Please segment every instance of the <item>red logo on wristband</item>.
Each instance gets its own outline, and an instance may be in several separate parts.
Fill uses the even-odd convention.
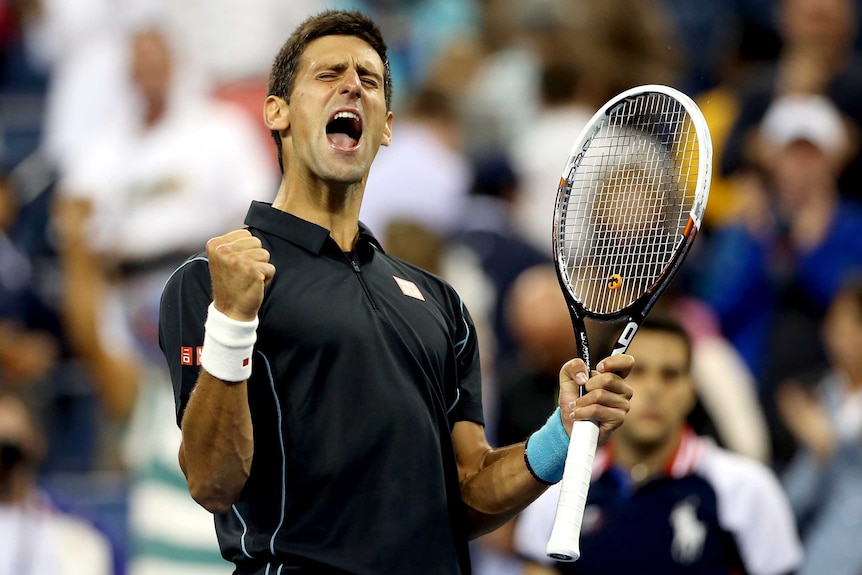
[[[246,367],[248,366],[250,362],[250,358],[245,358],[242,362],[242,367]]]

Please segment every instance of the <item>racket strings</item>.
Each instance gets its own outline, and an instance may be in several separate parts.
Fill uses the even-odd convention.
[[[684,106],[671,97],[658,93],[650,93],[623,102],[611,111],[595,132],[580,161],[569,173],[558,225],[558,248],[575,295],[588,311],[601,314],[610,314],[626,308],[654,285],[668,265],[681,242],[696,191],[699,148],[695,127]]]

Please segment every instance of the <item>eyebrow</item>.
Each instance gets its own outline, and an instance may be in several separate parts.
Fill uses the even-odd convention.
[[[383,75],[367,66],[360,63],[355,67],[360,76],[370,76],[382,82],[383,78]],[[326,70],[330,70],[341,73],[345,71],[349,68],[349,64],[346,61],[333,64],[321,64],[319,69]]]

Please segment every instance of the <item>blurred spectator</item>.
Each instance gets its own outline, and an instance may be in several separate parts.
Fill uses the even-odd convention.
[[[271,145],[271,133],[260,120],[261,104],[266,99],[270,63],[284,41],[285,31],[292,29],[308,16],[321,10],[330,3],[319,0],[285,1],[281,0],[186,0],[179,2],[168,0],[132,0],[159,6],[164,20],[174,35],[182,39],[179,46],[188,61],[187,68],[200,77],[202,87],[210,90],[217,99],[237,105],[249,116],[259,136],[267,145]],[[272,167],[277,170],[277,159],[271,154]]]
[[[21,395],[7,391],[0,391],[0,573],[12,575],[48,574],[65,575],[111,575],[113,571],[111,545],[106,537],[85,520],[57,509],[37,485],[37,469],[45,451],[45,440],[34,414]]]
[[[86,373],[69,348],[56,302],[56,269],[53,265],[53,255],[48,253],[42,204],[48,200],[42,196],[23,204],[21,174],[17,171],[7,177],[0,173],[0,388],[14,388],[29,395],[45,424],[47,451],[42,463],[42,470],[47,473],[74,472],[91,469],[97,456],[98,444],[95,403]]]
[[[510,142],[528,126],[538,107],[538,58],[525,33],[524,18],[532,4],[509,0],[484,0],[479,3],[479,15],[474,33],[453,39],[430,65],[427,78],[428,83],[448,95],[456,102],[465,127],[464,149],[472,156],[486,155],[506,150]]]
[[[819,376],[813,391],[797,379],[788,381],[779,389],[778,402],[783,420],[799,446],[799,450],[782,477],[792,505],[802,528],[805,559],[799,575],[851,573],[862,573],[862,547],[858,544],[862,537],[862,468],[862,289],[862,284],[858,277],[846,284],[836,296],[829,310],[822,334],[829,357],[829,368]]]
[[[525,270],[512,285],[505,302],[506,318],[517,345],[517,353],[500,357],[499,380],[500,398],[499,419],[495,435],[503,444],[522,441],[541,420],[541,406],[552,405],[555,397],[556,381],[553,366],[562,356],[575,354],[572,324],[553,266],[548,263]],[[765,462],[769,460],[769,435],[753,379],[736,351],[721,334],[716,319],[706,306],[694,299],[675,292],[667,292],[655,312],[673,315],[684,327],[692,345],[692,374],[696,388],[697,401],[688,421],[700,434],[708,435],[730,451]],[[601,357],[608,353],[621,328],[618,323],[587,321],[592,356]]]
[[[549,263],[529,268],[520,274],[511,288],[505,303],[506,319],[518,348],[518,353],[501,359],[500,380],[500,416],[495,437],[501,446],[524,441],[542,418],[541,412],[555,407],[560,361],[576,356],[574,333],[566,304],[553,266]]]
[[[820,94],[826,96],[857,125],[862,125],[862,59],[853,47],[858,34],[859,21],[854,0],[782,0],[778,5],[777,20],[781,43],[778,59],[753,70],[746,78],[745,89],[741,97],[739,116],[726,144],[720,169],[724,176],[752,166],[752,144],[756,142],[757,126],[774,100],[781,95],[796,93]],[[853,161],[841,170],[842,193],[858,198],[862,190],[862,159],[853,148],[850,152]]]
[[[766,329],[776,308],[810,310],[815,318],[820,317],[847,273],[862,265],[862,247],[855,232],[862,220],[858,205],[840,199],[837,177],[847,156],[850,134],[839,112],[828,99],[818,96],[793,95],[780,98],[769,110],[761,128],[761,145],[765,179],[760,186],[753,180],[746,207],[738,224],[717,230],[713,243],[715,257],[703,283],[707,301],[718,311],[724,331],[739,348],[761,381],[770,364],[764,346]],[[804,360],[809,365],[821,355],[808,353]],[[794,350],[794,354],[804,353],[807,346]]]
[[[438,86],[445,86],[458,95],[467,131],[466,148],[473,156],[487,156],[502,151],[509,154],[523,180],[516,201],[515,221],[521,234],[543,251],[548,249],[550,222],[559,179],[569,150],[588,119],[608,98],[623,89],[642,83],[672,83],[676,70],[671,29],[664,22],[661,1],[613,0],[599,3],[580,0],[572,2],[495,0],[483,3],[482,29],[472,38],[453,45],[437,64],[439,70],[430,74]],[[449,72],[457,64],[459,75]]]
[[[175,58],[165,34],[155,29],[144,29],[127,39],[131,44],[129,70],[139,103],[138,113],[94,138],[94,143],[81,153],[62,181],[56,211],[59,250],[64,269],[64,308],[67,332],[75,349],[87,363],[112,424],[113,439],[123,438],[122,463],[131,473],[129,525],[132,542],[130,575],[228,573],[230,569],[215,545],[213,517],[190,498],[177,458],[181,437],[174,420],[173,399],[165,363],[157,342],[158,305],[162,287],[171,273],[188,255],[202,249],[207,239],[242,224],[235,220],[252,199],[266,199],[274,193],[276,178],[267,160],[271,157],[244,115],[229,106],[175,91]]]
[[[550,230],[547,235],[547,250],[538,250],[522,237],[514,223],[516,207],[515,200],[519,196],[520,178],[507,157],[501,154],[473,159],[474,178],[466,204],[457,221],[457,227],[451,238],[456,244],[468,248],[476,257],[481,268],[493,287],[494,295],[490,310],[494,341],[494,355],[491,359],[495,366],[501,361],[505,362],[516,355],[518,348],[505,317],[505,304],[510,290],[521,273],[527,269],[539,264],[550,262]]]
[[[18,212],[18,200],[13,191],[11,182],[5,174],[0,174],[0,384],[24,387],[40,385],[55,366],[60,355],[59,327],[57,319],[36,290],[34,274],[29,256],[14,240],[14,227]]]
[[[724,82],[728,55],[733,54],[748,62],[775,58],[779,41],[774,28],[774,0],[664,0],[667,6],[666,14],[679,36],[682,69],[679,83],[674,86],[692,96],[698,96]]]
[[[765,61],[774,62],[778,54],[779,40],[774,30],[772,1],[758,0],[739,0],[730,3],[719,0],[711,3],[713,9],[724,13],[726,18],[737,22],[737,26],[731,26],[712,36],[725,36],[720,41],[726,47],[710,56],[715,59],[711,71],[704,77],[688,80],[695,83],[710,82],[706,89],[691,92],[705,117],[713,143],[713,171],[709,197],[709,207],[704,216],[704,232],[709,233],[712,228],[734,218],[745,198],[745,189],[734,180],[745,175],[742,169],[728,175],[718,168],[723,165],[727,144],[739,116],[743,97],[750,89],[752,71],[764,66]],[[699,0],[669,0],[671,4],[687,6],[677,18],[696,18],[700,23],[715,27],[708,10],[701,10]],[[703,32],[701,26],[695,25],[695,30],[683,28],[682,35],[688,38],[688,54],[697,61],[701,55],[696,47]]]
[[[605,102],[586,100],[579,88],[582,82],[592,80],[584,77],[582,68],[570,61],[555,63],[546,62],[541,71],[541,107],[535,118],[519,137],[513,141],[510,152],[517,171],[522,177],[522,183],[513,199],[516,207],[513,211],[513,218],[519,233],[537,249],[550,254],[552,221],[557,189],[565,162],[576,137],[596,111]]]
[[[326,4],[330,7],[340,9],[356,9],[372,17],[379,25],[387,42],[393,81],[393,108],[399,110],[415,94],[421,91],[425,84],[429,66],[448,44],[474,32],[477,25],[480,1],[476,0],[335,0]]]
[[[166,0],[124,0],[154,4],[160,7],[163,19],[170,27],[171,33],[183,35],[182,47],[192,66],[199,69],[207,84],[217,89],[251,81],[262,81],[265,87],[271,62],[284,40],[285,31],[290,30],[305,18],[332,3],[321,0],[307,0],[288,2],[277,0],[188,0],[181,2]],[[259,115],[258,105],[254,111],[256,120]]]
[[[27,0],[30,8],[25,28],[25,37],[29,56],[49,77],[43,120],[41,151],[54,167],[62,167],[69,161],[69,155],[80,149],[103,127],[123,118],[129,113],[131,93],[123,73],[126,54],[123,39],[130,22],[144,16],[133,8],[138,0],[82,0],[72,3],[61,0]]]
[[[657,306],[671,315],[684,327],[693,347],[691,372],[695,382],[699,402],[688,419],[698,433],[711,436],[722,446],[735,453],[769,464],[771,460],[771,440],[767,420],[757,392],[757,382],[739,352],[722,333],[720,323],[714,312],[702,302],[685,294],[676,288],[684,278],[679,277]],[[700,251],[695,250],[688,258],[689,266]]]
[[[725,451],[707,439],[698,436],[684,423],[697,399],[690,371],[692,348],[682,326],[654,311],[644,322],[628,351],[637,359],[628,381],[635,391],[625,423],[596,455],[580,540],[582,554],[578,562],[554,564],[545,554],[559,496],[559,484],[552,487],[520,514],[515,533],[515,548],[533,562],[523,572],[532,575],[559,573],[748,573],[754,575],[792,574],[802,560],[802,550],[790,508],[776,476],[763,464]]]
[[[393,144],[380,150],[368,178],[368,189],[374,191],[364,197],[360,220],[383,238],[389,223],[394,220],[407,220],[419,223],[435,233],[445,237],[454,229],[470,187],[472,177],[470,164],[461,149],[462,127],[458,116],[447,95],[431,88],[426,88],[419,91],[410,104],[406,116],[400,120],[393,136]]]
[[[38,148],[41,135],[42,110],[47,81],[46,73],[37,67],[26,48],[24,31],[25,23],[35,17],[38,9],[39,0],[17,0],[13,2],[0,2],[0,168],[10,171]]]
[[[752,185],[741,222],[716,230],[700,288],[706,302],[718,313],[723,331],[739,350],[757,378],[768,418],[774,417],[771,396],[775,383],[823,362],[823,350],[811,333],[816,333],[824,313],[845,278],[862,268],[862,240],[857,231],[862,228],[862,208],[840,197],[837,179],[846,158],[851,135],[836,107],[823,96],[788,95],[776,100],[762,122],[760,147],[766,180],[763,187]]]
[[[545,418],[542,414],[556,407],[559,365],[576,354],[573,329],[554,269],[549,263],[525,269],[515,280],[504,302],[505,318],[518,349],[514,354],[499,357],[498,382],[499,406],[494,429],[489,429],[489,436],[494,438],[495,445],[506,445],[524,441]],[[521,561],[513,545],[513,536],[518,517],[481,539],[475,554],[478,563],[488,565],[484,573],[505,572],[520,572]]]
[[[86,146],[95,133],[134,112],[134,88],[128,81],[125,66],[128,56],[127,33],[141,27],[159,25],[173,33],[175,48],[175,66],[181,67],[175,86],[187,91],[202,93],[212,90],[221,98],[238,104],[257,121],[259,114],[259,103],[265,96],[269,62],[283,41],[283,33],[323,5],[319,0],[304,0],[300,2],[281,2],[273,0],[224,0],[173,2],[169,0],[81,0],[71,3],[61,0],[18,0],[11,4],[23,6],[27,58],[40,70],[49,76],[41,151],[52,165],[65,169],[69,162],[75,162],[67,156]],[[268,138],[270,133],[261,127],[257,130],[261,138]]]
[[[177,260],[201,246],[201,238],[221,230],[237,216],[225,215],[273,185],[276,176],[267,163],[259,141],[245,117],[233,107],[185,94],[175,90],[174,54],[168,39],[157,29],[138,31],[130,42],[133,48],[129,68],[139,105],[135,114],[96,135],[97,140],[76,157],[76,163],[65,175],[62,188],[66,197],[91,201],[94,210],[88,232],[90,245],[106,257],[105,265],[119,267],[116,271],[131,274],[166,265],[165,259]]]

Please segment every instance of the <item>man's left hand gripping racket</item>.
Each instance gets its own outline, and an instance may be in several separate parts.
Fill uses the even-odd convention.
[[[707,201],[711,175],[712,145],[706,121],[694,102],[682,92],[665,86],[649,85],[626,90],[608,102],[595,114],[576,140],[562,174],[554,213],[553,242],[558,277],[570,311],[579,355],[591,370],[590,357],[584,318],[606,321],[627,320],[611,354],[624,353],[645,317],[674,277],[697,235]],[[579,538],[599,432],[596,421],[576,421],[573,427],[554,524],[546,550],[549,557],[562,561],[575,561],[580,555]]]

